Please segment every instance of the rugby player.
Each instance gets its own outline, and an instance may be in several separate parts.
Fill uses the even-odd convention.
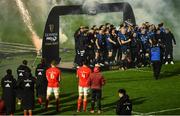
[[[47,86],[46,71],[47,67],[45,61],[45,59],[41,59],[41,63],[37,65],[35,72],[36,80],[37,78],[36,85],[36,91],[38,99],[38,103],[42,106],[43,100],[45,101],[46,98]]]
[[[51,95],[51,93],[53,93],[55,97],[56,101],[56,110],[58,113],[59,109],[59,83],[61,79],[61,70],[55,66],[57,65],[56,61],[53,60],[51,63],[51,67],[47,69],[46,73],[46,77],[48,82],[47,93],[45,108],[46,109],[48,108],[49,100],[49,99]]]
[[[83,111],[86,112],[87,102],[87,98],[89,90],[89,82],[88,84],[89,77],[91,73],[91,69],[87,66],[87,62],[85,61],[83,61],[83,65],[79,68],[77,70],[77,77],[79,80],[79,85],[78,87],[79,95],[77,103],[77,112],[80,112],[81,110],[81,105],[83,101]],[[83,98],[84,96],[84,100]]]
[[[108,29],[105,30],[106,38],[106,44],[108,51],[108,62],[111,66],[113,60],[112,57],[113,49],[113,45],[116,45],[116,42],[111,39],[110,30]]]

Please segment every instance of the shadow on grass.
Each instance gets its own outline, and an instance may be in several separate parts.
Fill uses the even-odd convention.
[[[77,104],[76,103],[72,103],[74,104],[63,105],[67,107],[64,108],[64,106],[63,108],[61,104],[60,106],[60,111],[58,112],[56,111],[56,107],[52,107],[48,108],[48,111],[40,110],[43,112],[34,112],[34,114],[40,114],[40,113],[44,115],[55,115],[70,111],[73,111],[71,112],[76,111],[76,108]]]
[[[76,104],[67,104],[70,103],[79,97],[76,95],[73,94],[75,93],[63,93],[65,94],[60,94],[60,108],[64,110],[60,112],[65,112],[69,110],[71,110],[69,111],[75,110],[76,106]],[[46,114],[48,115],[53,114],[51,115],[55,114],[59,114],[59,112],[56,112],[56,103],[55,99],[52,99],[55,97],[51,97],[50,104],[48,105],[52,105],[54,106],[47,109],[49,110],[45,111],[44,108],[40,108],[40,105],[38,104],[36,104],[34,109],[33,114]],[[23,110],[22,109],[18,109],[17,111],[16,109],[16,114],[20,115],[20,114],[22,115],[23,114]]]
[[[173,70],[169,71],[165,71],[160,75],[160,79],[167,78],[168,78],[179,75],[180,73],[180,67],[178,67]]]
[[[117,101],[115,101],[110,103],[104,104],[103,103],[102,107],[103,112],[106,112],[112,110],[110,111],[114,110],[114,112],[116,107]]]
[[[54,115],[59,114],[70,111],[70,113],[71,111],[73,115],[78,115],[76,113],[77,105],[76,100],[78,97],[78,95],[75,95],[71,97],[64,100],[63,99],[60,105],[60,110],[61,108],[60,112],[56,112],[55,109],[55,107],[49,109],[48,112],[43,113],[43,114],[48,115]],[[69,102],[73,102],[71,101],[76,101],[74,103],[68,104]],[[106,99],[106,97],[101,98],[104,99]]]
[[[133,105],[138,105],[143,104],[146,100],[147,102],[147,98],[145,97],[137,97],[139,98],[135,98],[131,99]]]
[[[103,111],[104,112],[113,111],[114,109],[114,113],[115,112],[117,101],[112,102],[107,104],[102,105]],[[146,97],[140,97],[132,99],[131,98],[132,104],[133,105],[138,105],[142,104],[147,100]]]
[[[76,100],[78,97],[78,95],[68,94],[63,95],[65,96],[61,95],[60,95],[60,105],[59,103],[60,107],[60,112],[56,112],[56,106],[55,108],[56,104],[56,101],[54,100],[49,103],[55,107],[52,107],[48,108],[48,111],[45,111],[41,109],[34,112],[34,114],[41,114],[42,113],[48,115],[53,115],[58,114],[64,112],[71,111],[75,111],[76,107],[76,103],[72,104],[68,104],[68,103],[72,103],[71,102]],[[61,100],[63,97],[65,99]]]
[[[140,78],[136,78],[132,77],[133,78],[128,77],[130,78],[116,78],[107,80],[107,83],[117,83],[130,82],[144,81],[148,81],[153,79],[150,78],[143,78],[145,77]]]

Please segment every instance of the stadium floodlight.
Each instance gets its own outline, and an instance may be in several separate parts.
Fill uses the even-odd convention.
[[[134,13],[132,8],[130,4],[126,2],[114,3],[102,3],[94,2],[90,4],[86,3],[82,5],[78,5],[62,6],[56,6],[52,8],[50,12],[45,26],[43,38],[42,49],[42,57],[45,58],[48,64],[53,60],[60,61],[59,50],[59,30],[60,16],[69,15],[76,15],[83,14],[94,15],[102,13],[115,12],[123,12],[123,21],[127,21],[130,20],[132,24],[136,24]]]

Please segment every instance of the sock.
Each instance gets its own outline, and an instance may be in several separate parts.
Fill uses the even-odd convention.
[[[45,109],[47,109],[48,108],[49,100],[46,100]]]
[[[91,110],[94,110],[95,105],[95,101],[93,99],[91,102]]]
[[[42,98],[40,96],[38,99],[38,104],[41,105],[42,105]]]
[[[77,105],[78,109],[76,110],[80,111],[81,107],[82,99],[78,99]]]
[[[83,101],[83,111],[86,112],[87,105],[87,101]]]
[[[57,99],[56,102],[56,110],[58,113],[59,109],[59,99]]]
[[[32,110],[29,110],[31,111],[27,111],[29,112],[29,116],[32,116]]]
[[[27,114],[27,110],[24,110],[24,116],[27,116],[28,112]]]

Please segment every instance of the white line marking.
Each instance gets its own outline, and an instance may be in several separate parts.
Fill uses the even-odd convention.
[[[172,108],[174,109],[169,109],[163,110],[152,112],[144,113],[133,111],[132,112],[133,114],[138,115],[150,115],[154,114],[167,112],[172,111],[180,110],[180,108]]]
[[[180,110],[180,108],[175,108],[171,109],[161,110],[160,111],[152,112],[144,113],[148,115],[153,114],[166,112],[171,111]]]
[[[149,70],[136,69],[127,69],[130,71],[143,72],[153,72]]]
[[[144,113],[132,111],[133,114],[138,115],[143,115]]]

